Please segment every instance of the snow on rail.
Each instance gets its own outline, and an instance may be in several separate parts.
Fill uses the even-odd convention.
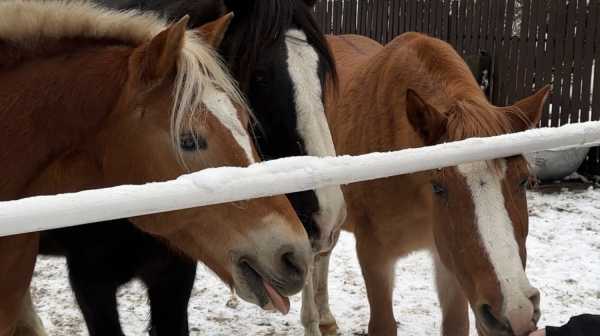
[[[393,152],[323,158],[309,157],[295,157],[259,163],[245,168],[228,167],[209,169],[182,176],[173,181],[150,183],[143,185],[128,185],[53,196],[41,196],[0,203],[0,236],[39,231],[96,222],[144,215],[295,192],[335,185],[340,185],[446,167],[468,162],[500,158],[549,149],[591,146],[600,144],[600,121],[566,125],[559,128],[546,128],[488,138],[473,138],[462,141],[421,148],[410,149]]]

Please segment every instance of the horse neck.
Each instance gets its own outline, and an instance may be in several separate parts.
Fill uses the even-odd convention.
[[[330,119],[340,154],[361,154],[373,151],[385,151],[422,146],[406,117],[406,90],[410,88],[417,91],[422,98],[439,111],[446,112],[459,101],[467,101],[478,106],[482,111],[490,106],[466,65],[458,55],[447,45],[419,34],[405,34],[357,64],[355,60],[363,58],[364,51],[355,48],[354,52],[346,49],[342,55],[334,51],[341,72],[351,72],[345,75],[347,82],[340,94],[333,117]]]
[[[407,82],[399,79],[401,67],[394,67],[390,69],[391,60],[389,47],[385,48],[366,38],[351,36],[344,36],[340,38],[334,37],[328,38],[334,54],[339,76],[342,85],[333,108],[329,109],[328,116],[332,130],[338,154],[348,154],[357,155],[375,151],[387,151],[416,146],[407,138],[397,139],[399,135],[404,134],[408,126],[405,121],[403,107],[404,103],[399,98],[407,87]],[[395,74],[389,71],[394,70]]]
[[[0,65],[0,142],[3,146],[0,150],[0,175],[7,178],[0,180],[0,201],[19,197],[30,196],[27,190],[30,184],[50,167],[55,166],[58,161],[92,142],[104,119],[113,108],[117,101],[127,73],[127,60],[131,50],[125,47],[115,47],[86,44],[81,41],[74,41],[56,45],[45,45],[44,50],[24,51],[5,46],[0,47],[0,54],[7,56]]]

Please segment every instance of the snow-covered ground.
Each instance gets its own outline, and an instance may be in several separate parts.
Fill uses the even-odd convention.
[[[528,245],[528,272],[531,280],[542,292],[542,324],[563,324],[570,316],[582,313],[600,313],[600,190],[589,190],[580,193],[568,192],[549,195],[529,193],[531,224]],[[292,298],[292,309],[287,316],[265,312],[240,300],[232,309],[225,304],[231,299],[229,290],[204,267],[200,267],[189,310],[192,335],[303,335],[299,321],[300,299],[298,295]],[[396,274],[395,309],[400,335],[438,335],[440,316],[433,284],[431,262],[427,253],[417,253],[399,261]],[[330,283],[332,309],[338,320],[342,335],[360,335],[366,331],[369,313],[364,285],[354,250],[354,238],[348,234],[343,234],[333,256]],[[87,335],[84,323],[76,305],[67,281],[65,264],[62,259],[42,257],[38,260],[33,287],[34,300],[50,335],[55,336]],[[149,316],[144,287],[139,283],[135,282],[119,291],[121,321],[128,335],[143,335]]]

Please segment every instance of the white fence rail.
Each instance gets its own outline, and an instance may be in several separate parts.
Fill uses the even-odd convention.
[[[0,236],[45,230],[115,219],[132,217],[170,211],[314,189],[322,187],[345,184],[446,167],[468,162],[494,159],[543,150],[561,148],[591,146],[600,144],[600,122],[588,122],[555,128],[548,128],[487,138],[476,138],[429,147],[384,153],[373,153],[354,157],[346,156],[331,158],[299,157],[283,159],[261,163],[245,168],[233,168],[229,167],[210,169],[183,176],[173,181],[92,190],[54,196],[41,196],[0,203]]]

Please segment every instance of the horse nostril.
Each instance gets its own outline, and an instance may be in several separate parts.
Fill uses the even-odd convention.
[[[533,294],[529,297],[529,299],[533,305],[534,312],[533,315],[532,321],[535,325],[539,321],[541,316],[540,305],[540,292],[536,289],[535,289]]]
[[[484,324],[485,328],[492,332],[504,332],[511,331],[511,329],[507,322],[504,322],[498,319],[493,312],[492,307],[488,304],[483,304],[478,307],[479,314],[483,324]]]
[[[306,274],[307,270],[307,266],[305,262],[295,253],[293,251],[289,252],[282,253],[282,262],[285,270],[289,277],[293,279],[300,278],[304,278]]]

